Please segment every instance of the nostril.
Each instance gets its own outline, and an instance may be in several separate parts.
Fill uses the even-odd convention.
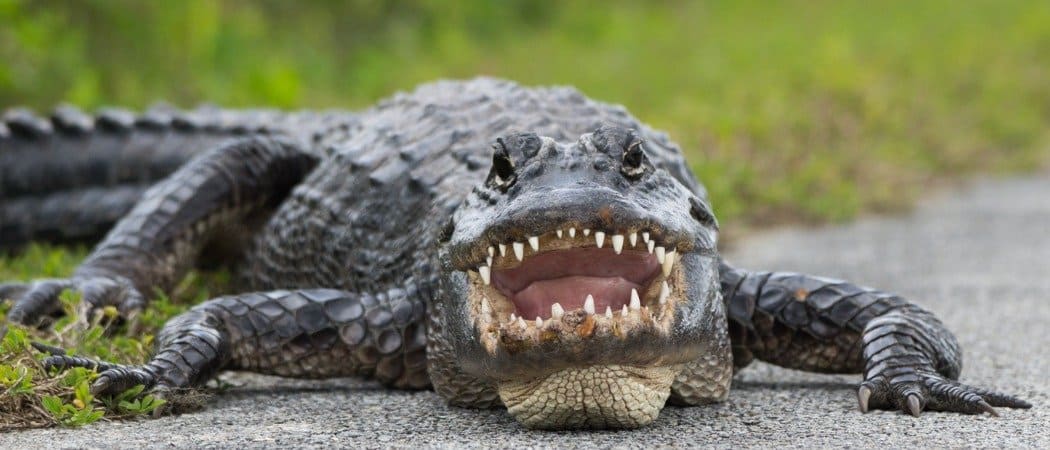
[[[711,228],[718,229],[718,224],[716,219],[708,206],[704,205],[697,197],[690,197],[690,213],[692,217],[702,224]]]

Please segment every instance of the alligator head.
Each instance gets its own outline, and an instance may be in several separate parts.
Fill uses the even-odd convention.
[[[435,318],[461,372],[494,385],[509,412],[527,426],[539,428],[636,427],[650,423],[660,412],[685,365],[699,359],[712,335],[711,308],[720,308],[716,252],[717,226],[709,206],[667,172],[654,166],[647,156],[645,143],[630,130],[606,125],[568,145],[530,133],[505,136],[495,141],[491,171],[483,184],[474,189],[442,232],[442,278]]]

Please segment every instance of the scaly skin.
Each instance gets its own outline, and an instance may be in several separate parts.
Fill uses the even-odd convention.
[[[138,115],[122,109],[106,108],[91,117],[70,106],[60,106],[46,119],[22,109],[11,109],[0,117],[0,252],[11,251],[32,240],[72,243],[97,241],[132,208],[149,186],[168,176],[195,156],[230,141],[253,136],[280,135],[293,140],[306,152],[320,147],[313,145],[338,136],[355,122],[354,114],[342,112],[305,112],[291,114],[267,110],[229,111],[205,107],[190,111],[180,111],[161,105]]]
[[[14,164],[0,179],[0,199],[23,210],[1,207],[0,226],[19,233],[1,244],[10,249],[31,238],[88,238],[54,217],[66,209],[87,213],[81,198],[123,192],[122,201],[90,220],[98,230],[133,198],[141,197],[70,279],[0,285],[0,297],[14,300],[9,320],[36,325],[58,311],[58,294],[69,287],[83,292],[85,315],[112,304],[127,318],[146,306],[147,292],[168,291],[194,265],[231,264],[239,275],[232,295],[210,300],[171,320],[159,335],[154,359],[142,367],[118,366],[55,353],[45,364],[55,367],[94,366],[102,370],[94,392],[108,395],[141,383],[159,394],[200,385],[219,371],[234,369],[296,377],[369,376],[397,389],[433,388],[453,405],[506,408],[526,426],[540,428],[630,428],[650,424],[665,403],[697,405],[725,400],[733,370],[756,358],[784,366],[823,372],[865,373],[858,395],[861,408],[894,408],[917,414],[923,409],[979,413],[995,406],[1028,407],[1022,400],[957,383],[961,364],[956,340],[932,314],[895,296],[837,281],[794,274],[743,271],[727,265],[717,254],[717,226],[702,187],[696,182],[675,145],[618,107],[591,101],[570,88],[530,89],[496,79],[428,84],[360,113],[291,113],[200,110],[166,141],[146,130],[166,130],[177,121],[103,115],[94,120],[68,110],[48,121],[20,112],[7,115],[0,130],[0,156]],[[534,319],[509,315],[532,303],[503,285],[514,270],[547,270],[554,266],[528,266],[537,255],[578,255],[583,253],[649,272],[628,301],[611,294],[598,299],[623,308],[595,309],[593,299],[562,300]],[[127,175],[149,164],[158,142],[167,142],[189,161],[144,193],[139,186],[153,177]],[[118,148],[140,159],[94,168]],[[61,162],[68,148],[92,148],[82,162]],[[107,140],[113,122],[123,124],[124,141]],[[37,183],[47,173],[73,174],[64,180]],[[568,262],[565,277],[587,267]]]

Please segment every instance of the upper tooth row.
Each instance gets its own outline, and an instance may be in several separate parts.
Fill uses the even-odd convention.
[[[661,265],[662,275],[665,277],[669,276],[673,268],[676,257],[676,249],[668,251],[663,247],[655,247],[655,251],[657,258]],[[486,264],[478,267],[478,271],[485,285],[491,284],[491,267],[493,263],[493,256],[486,257]],[[513,244],[513,251],[518,261],[522,261],[524,256],[524,244],[517,242]],[[613,245],[617,254],[621,253],[623,239],[623,235],[614,235],[612,238]],[[649,249],[650,253],[654,253],[654,248],[650,244]],[[602,247],[601,240],[598,240],[598,248]],[[500,244],[502,254],[503,244]],[[538,238],[532,237],[530,241]],[[489,247],[490,252],[494,247]],[[534,248],[538,247],[538,242]]]
[[[656,247],[655,241],[650,240],[649,232],[641,232],[642,239],[651,255],[655,251],[662,265],[664,262],[665,247]],[[624,244],[625,236],[620,234],[610,236],[613,248],[616,254],[621,254]],[[524,257],[524,252],[525,244],[521,242],[512,242],[511,247],[513,252],[518,261],[522,261]],[[595,231],[594,234],[595,243],[598,248],[603,248],[605,243],[606,233],[601,231]],[[530,236],[527,240],[530,247],[534,252],[539,251],[539,236]],[[632,247],[636,246],[638,241],[638,232],[633,232],[626,236],[628,241]],[[507,256],[507,246],[504,244],[498,244],[499,253],[501,257]],[[489,257],[495,257],[496,247],[491,246],[487,248]],[[570,237],[575,237],[576,233],[576,228],[569,228],[568,233]],[[563,235],[563,229],[557,229],[556,234],[560,239]],[[583,229],[583,234],[586,236],[592,233],[590,229]],[[670,251],[673,255],[674,250]]]

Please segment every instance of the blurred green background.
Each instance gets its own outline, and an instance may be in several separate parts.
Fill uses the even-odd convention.
[[[925,188],[958,175],[1031,170],[1046,165],[1050,149],[1050,1],[752,1],[660,2],[430,1],[160,1],[104,0],[56,1],[0,0],[0,107],[25,104],[44,111],[63,101],[89,108],[111,103],[139,108],[161,99],[188,107],[203,101],[226,106],[328,107],[361,108],[389,94],[435,78],[495,75],[530,84],[572,84],[594,98],[624,104],[638,117],[668,132],[686,149],[694,169],[709,188],[719,217],[735,226],[848,219],[861,212],[901,209]]]

